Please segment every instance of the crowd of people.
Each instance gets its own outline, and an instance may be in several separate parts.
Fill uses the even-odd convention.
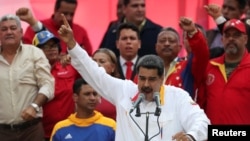
[[[41,21],[33,15],[29,8],[21,7],[16,10],[16,14],[6,14],[0,18],[0,97],[2,101],[0,105],[0,139],[6,141],[59,141],[70,140],[101,141],[168,141],[172,140],[181,141],[208,141],[208,125],[250,125],[250,102],[250,84],[250,78],[247,74],[250,70],[249,40],[250,30],[250,25],[247,18],[241,19],[242,15],[247,13],[250,2],[246,0],[223,0],[223,5],[209,4],[204,6],[204,11],[213,18],[218,27],[212,30],[207,30],[188,17],[179,17],[179,23],[182,33],[169,26],[164,27],[154,22],[145,16],[146,10],[145,0],[117,0],[117,6],[118,16],[116,21],[111,21],[97,50],[93,51],[89,38],[85,29],[73,22],[74,14],[78,4],[78,0],[56,0],[54,11],[51,18]],[[178,57],[179,53],[184,46],[187,53],[187,57]],[[28,22],[29,26],[25,31],[22,30],[21,21]]]

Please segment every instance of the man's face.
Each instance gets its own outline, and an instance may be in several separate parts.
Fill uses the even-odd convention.
[[[122,10],[123,0],[118,0],[117,7],[116,16],[117,14],[117,19],[121,19],[124,15]]]
[[[69,3],[62,1],[59,9],[57,9],[54,13],[54,19],[56,23],[60,26],[63,24],[63,20],[61,14],[63,13],[65,16],[69,24],[72,25],[73,21],[73,19],[75,12],[76,8],[76,4]]]
[[[181,48],[180,41],[179,43],[178,37],[175,32],[169,31],[163,31],[158,34],[158,36],[156,46],[156,51],[159,56],[164,60],[168,60],[171,61],[178,56],[178,54]]]
[[[145,18],[145,0],[130,0],[129,4],[128,5],[123,7],[123,12],[125,16],[128,21],[133,23],[137,25],[141,23]]]
[[[235,19],[240,19],[242,15],[244,12],[244,10],[239,9],[239,5],[237,1],[238,0],[224,0],[224,2],[222,6],[222,13],[225,18],[230,19],[237,18]]]
[[[157,69],[149,69],[141,67],[140,68],[138,74],[138,87],[140,92],[144,94],[145,94],[146,99],[151,100],[149,99],[153,98],[153,93],[155,92],[159,92],[160,88],[163,83],[163,76],[161,77],[158,76]]]
[[[22,39],[23,32],[21,27],[18,27],[18,26],[15,20],[6,20],[8,21],[4,21],[0,23],[0,41],[2,46],[16,45],[20,45],[20,43]]]
[[[140,48],[141,43],[136,32],[130,29],[122,29],[120,33],[119,39],[116,41],[116,45],[119,50],[121,56],[127,60],[131,60],[132,59],[137,55],[138,51]]]
[[[225,53],[228,55],[237,56],[235,55],[240,55],[244,52],[246,47],[247,39],[248,38],[246,34],[241,33],[241,32],[234,28],[229,28],[231,29],[226,30],[223,35],[222,37],[222,41],[224,46]]]
[[[100,97],[97,93],[91,86],[87,84],[88,85],[83,85],[82,84],[81,89],[78,95],[74,94],[74,101],[76,102],[77,106],[77,108],[81,108],[79,109],[84,110],[87,112],[90,112],[91,114],[96,107],[98,103],[99,105]]]

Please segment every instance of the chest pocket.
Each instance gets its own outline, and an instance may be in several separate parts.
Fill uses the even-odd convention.
[[[173,121],[173,116],[174,118],[173,114],[166,114],[165,112],[161,112],[159,119],[160,126],[161,124],[163,126],[172,121]],[[156,122],[157,124],[158,120],[158,117],[153,115],[152,116],[152,122]]]
[[[22,64],[19,66],[14,70],[16,73],[14,73],[15,76],[20,84],[31,84],[36,85],[35,72],[36,71],[35,68],[34,64],[31,59],[26,59],[23,64]]]

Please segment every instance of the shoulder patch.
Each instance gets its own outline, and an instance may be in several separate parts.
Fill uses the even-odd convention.
[[[210,74],[210,72],[207,77],[206,83],[207,85],[211,85],[214,81],[215,77],[214,74]]]

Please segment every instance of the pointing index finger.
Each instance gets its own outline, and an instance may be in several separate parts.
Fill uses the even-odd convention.
[[[65,14],[61,14],[62,18],[63,18],[63,22],[66,27],[70,27],[70,26],[65,16],[63,15]]]

